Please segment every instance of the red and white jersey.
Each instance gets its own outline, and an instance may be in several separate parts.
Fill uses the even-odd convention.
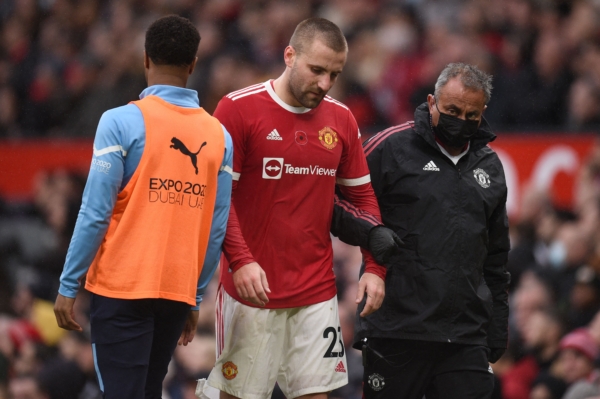
[[[335,185],[358,186],[370,183],[369,171],[362,148],[357,124],[350,110],[343,104],[328,96],[314,109],[288,106],[275,93],[271,80],[229,94],[220,101],[214,114],[231,134],[234,146],[233,178],[235,188],[232,197],[232,204],[237,215],[242,237],[236,237],[240,230],[227,228],[224,249],[226,259],[221,266],[221,282],[228,294],[243,303],[248,304],[238,296],[232,281],[232,271],[254,260],[265,270],[271,291],[267,308],[287,308],[308,305],[331,299],[336,293],[333,269],[333,255],[330,234]],[[376,200],[373,195],[377,215]]]

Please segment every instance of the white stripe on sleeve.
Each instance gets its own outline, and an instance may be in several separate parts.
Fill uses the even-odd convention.
[[[106,154],[119,151],[123,153],[124,158],[127,154],[127,150],[126,152],[121,145],[115,145],[103,148],[103,149],[98,150],[94,144],[93,151],[94,156],[98,157]]]
[[[233,102],[239,99],[244,97],[262,92],[268,89],[264,88],[264,87],[257,90],[246,92],[238,95],[231,98]]]
[[[220,171],[226,171],[224,172],[228,173],[233,176],[233,171],[231,167],[227,165],[220,167]]]
[[[338,178],[336,179],[336,183],[340,185],[347,186],[357,186],[365,184],[370,182],[370,175],[368,174],[362,177],[352,179]]]

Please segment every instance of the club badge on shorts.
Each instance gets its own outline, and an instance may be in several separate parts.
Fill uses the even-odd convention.
[[[490,185],[490,179],[488,174],[482,169],[478,168],[473,171],[474,175],[474,177],[479,184],[481,186],[484,188],[488,188]]]
[[[329,127],[325,127],[318,132],[319,136],[319,140],[324,147],[330,150],[336,147],[338,141],[337,134],[334,130]]]
[[[228,380],[232,380],[233,379],[237,376],[238,370],[237,366],[232,362],[228,361],[223,365],[222,369],[222,373],[224,377]]]
[[[374,373],[368,377],[368,383],[371,388],[375,391],[379,391],[383,389],[385,385],[384,379],[385,378],[380,375],[376,373]]]

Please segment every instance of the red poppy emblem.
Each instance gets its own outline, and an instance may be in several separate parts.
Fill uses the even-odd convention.
[[[307,135],[305,132],[301,131],[297,131],[295,134],[295,140],[299,145],[303,145],[307,144],[308,140]]]

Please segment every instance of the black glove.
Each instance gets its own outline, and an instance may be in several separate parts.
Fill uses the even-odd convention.
[[[493,363],[497,361],[502,357],[506,350],[505,348],[489,348],[488,362]]]
[[[382,265],[386,264],[393,255],[398,252],[399,248],[404,246],[404,242],[398,237],[394,231],[384,226],[380,225],[372,228],[369,233],[368,240],[368,248],[376,262]]]

